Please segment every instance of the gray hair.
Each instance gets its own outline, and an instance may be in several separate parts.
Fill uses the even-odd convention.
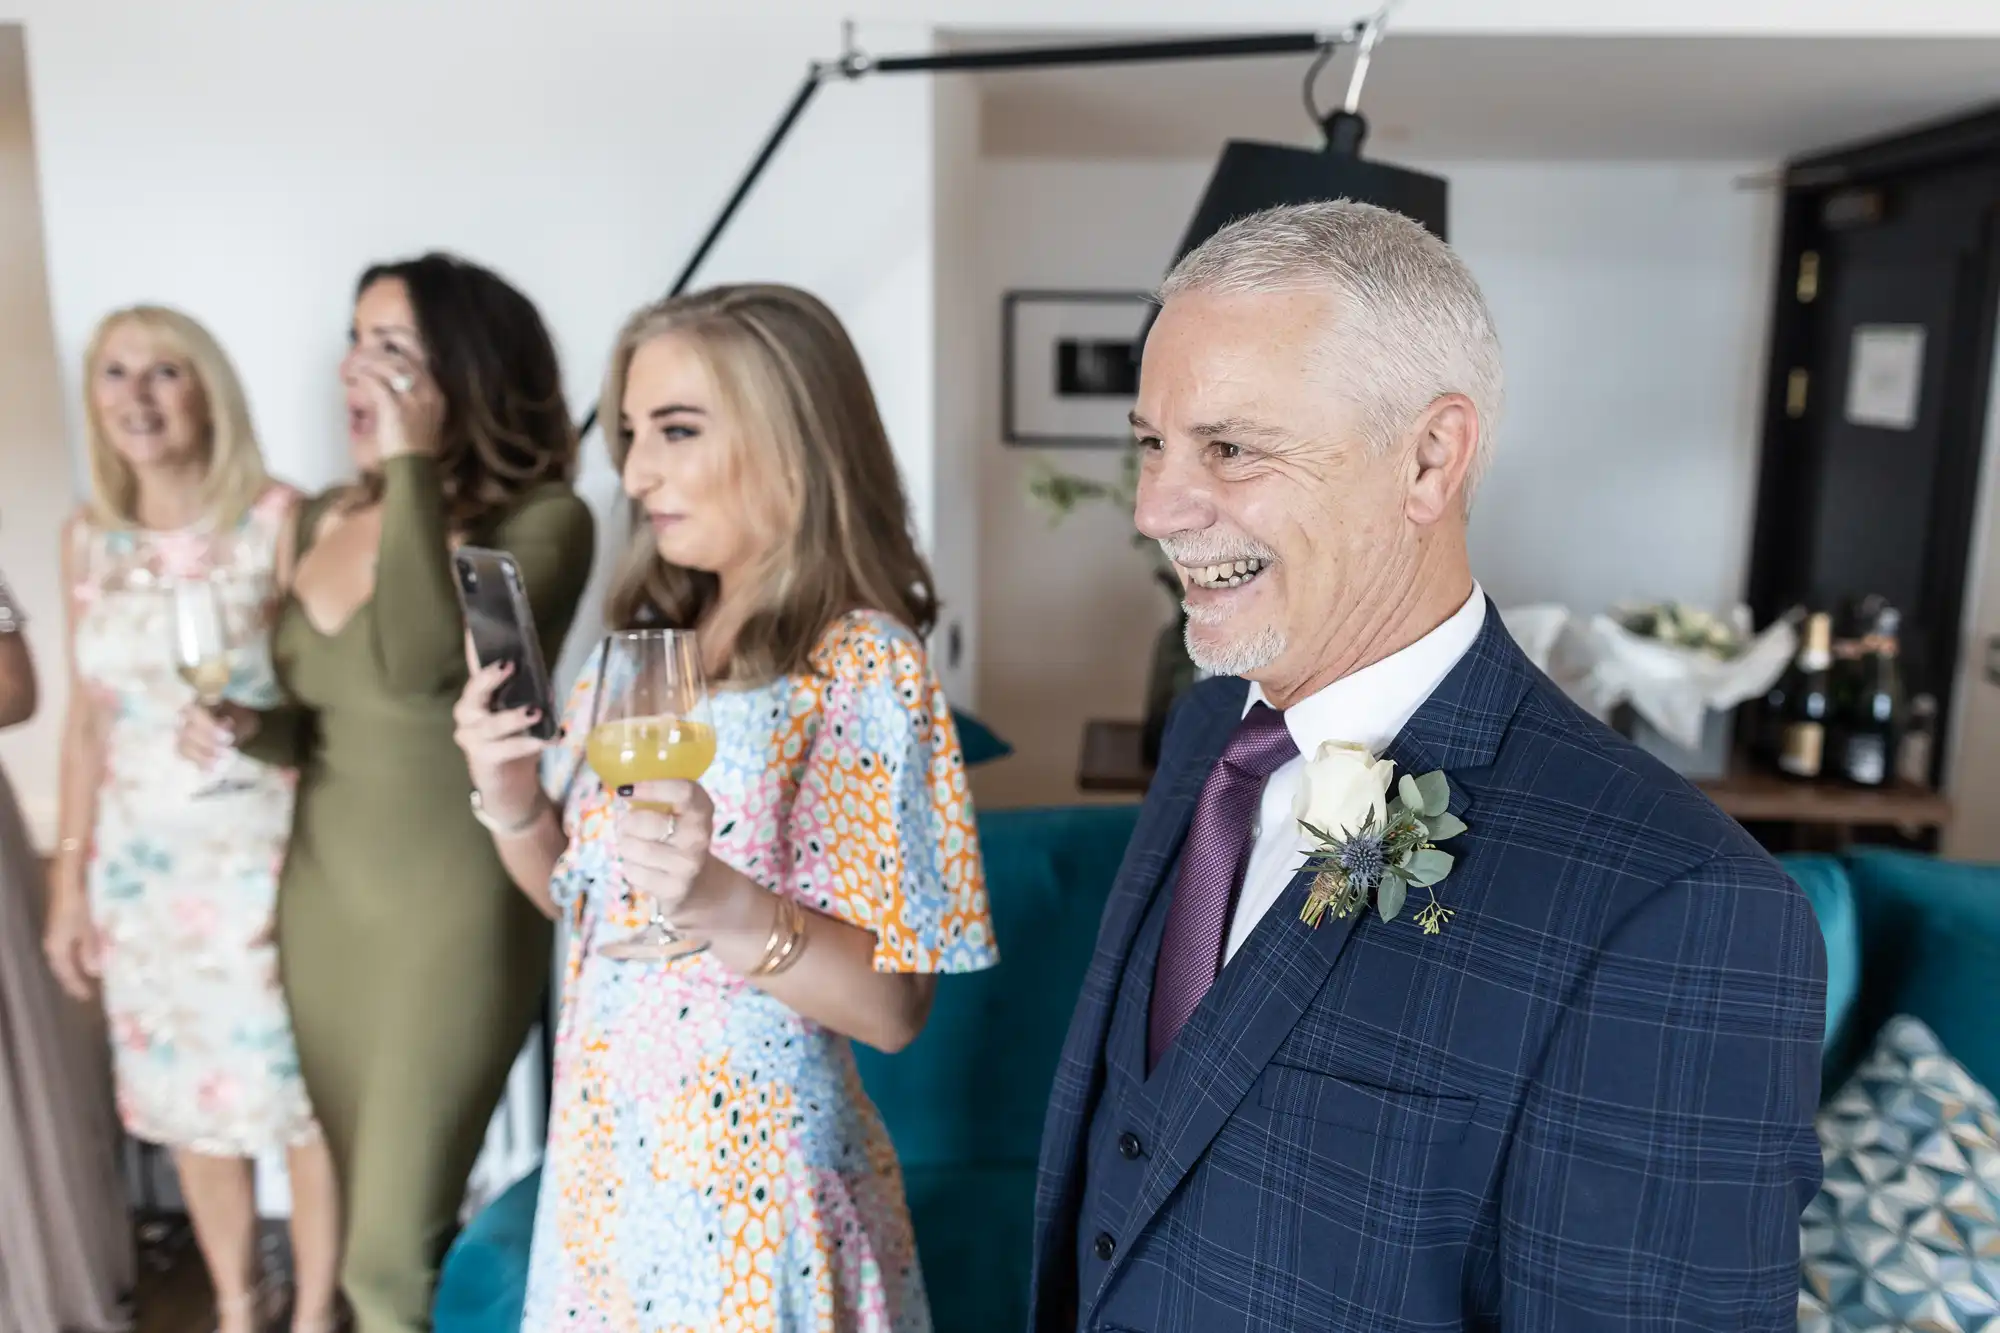
[[[1481,291],[1461,258],[1413,218],[1379,207],[1346,199],[1274,208],[1233,221],[1181,259],[1159,290],[1160,301],[1198,291],[1225,295],[1325,291],[1337,298],[1343,316],[1328,334],[1324,355],[1352,385],[1365,439],[1379,451],[1391,447],[1424,409],[1445,393],[1461,393],[1473,403],[1479,426],[1478,448],[1466,481],[1467,505],[1486,466],[1505,401],[1499,341]]]

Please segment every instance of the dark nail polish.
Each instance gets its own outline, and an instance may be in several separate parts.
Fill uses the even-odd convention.
[[[623,785],[616,789],[616,794],[621,797],[630,798],[634,792],[634,787],[631,785]]]

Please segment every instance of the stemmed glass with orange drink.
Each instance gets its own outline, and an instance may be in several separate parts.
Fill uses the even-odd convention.
[[[716,743],[697,638],[691,631],[645,629],[613,633],[605,646],[592,727],[586,739],[586,760],[608,791],[618,792],[648,780],[699,780],[715,758]],[[622,960],[668,960],[701,951],[702,946],[677,933],[654,903],[648,924],[636,935],[599,946],[601,955]],[[673,809],[659,802],[633,801],[633,806],[672,816]]]
[[[170,624],[174,664],[179,675],[196,693],[199,704],[212,713],[221,707],[233,678],[237,653],[242,647],[219,584],[211,577],[181,579],[170,586]],[[211,781],[192,794],[200,798],[246,790],[253,785],[242,778],[221,777]]]

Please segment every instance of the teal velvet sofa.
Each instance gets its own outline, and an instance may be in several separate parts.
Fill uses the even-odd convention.
[[[925,1034],[900,1056],[859,1051],[863,1077],[892,1134],[903,1168],[936,1327],[943,1333],[1018,1332],[1025,1324],[1035,1166],[1048,1088],[1108,892],[1135,818],[1136,806],[985,811],[979,819],[1002,967],[944,981]],[[1862,851],[1846,857],[1791,857],[1785,864],[1812,900],[1826,938],[1829,970],[1824,1090],[1831,1093],[1886,1018],[1904,1012],[1922,1019],[1983,1084],[2000,1088],[2000,1021],[1984,1001],[2000,972],[2000,867],[1961,866],[1915,855]],[[437,1333],[511,1333],[518,1325],[537,1178],[531,1176],[488,1207],[461,1235],[444,1264],[435,1312]]]

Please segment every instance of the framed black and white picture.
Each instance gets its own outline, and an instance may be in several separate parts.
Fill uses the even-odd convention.
[[[1130,440],[1129,416],[1136,396],[1141,338],[1153,308],[1152,298],[1143,293],[1100,291],[1016,291],[1003,297],[1003,436],[1008,444],[1038,447],[1107,447]]]

